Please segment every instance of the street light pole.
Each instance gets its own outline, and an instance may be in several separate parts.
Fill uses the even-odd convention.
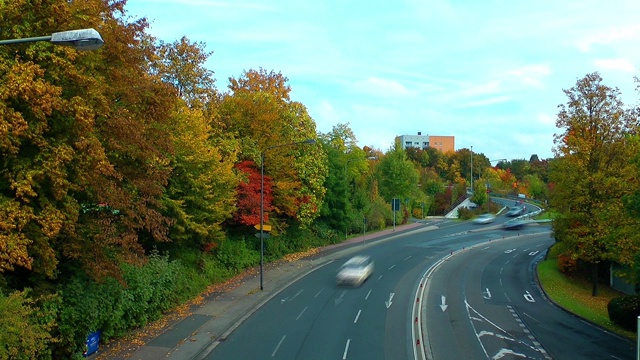
[[[473,146],[469,147],[471,148],[471,189],[472,195],[474,191],[473,184]]]
[[[6,45],[23,43],[45,41],[51,42],[52,44],[75,47],[78,50],[95,50],[101,47],[104,43],[104,42],[101,36],[95,29],[90,28],[88,29],[72,30],[53,33],[52,35],[17,39],[0,40],[0,45]]]
[[[270,149],[287,146],[291,146],[307,144],[315,144],[317,140],[313,139],[308,139],[303,141],[276,145],[265,148],[261,153],[261,186],[260,209],[260,288],[261,292],[264,288],[263,286],[264,260],[264,194],[264,172],[265,152]]]

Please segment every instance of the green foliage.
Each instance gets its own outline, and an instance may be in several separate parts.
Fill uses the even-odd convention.
[[[59,309],[58,329],[62,347],[58,348],[55,355],[59,357],[70,357],[82,353],[83,345],[89,333],[101,329],[103,340],[122,336],[130,329],[143,326],[158,318],[166,311],[185,299],[182,294],[182,282],[176,280],[184,278],[184,267],[177,261],[171,261],[165,256],[152,253],[147,264],[143,266],[123,265],[123,278],[125,285],[110,277],[99,283],[89,278],[75,277],[58,292],[63,300]]]
[[[21,292],[17,291],[6,296],[0,292],[0,359],[51,359],[51,344],[55,342],[50,332],[54,326],[54,318],[47,308],[42,309],[37,307],[34,300],[29,297],[29,290]]]
[[[607,307],[609,318],[616,324],[629,331],[637,331],[637,319],[640,314],[640,295],[628,295],[630,296],[625,296],[614,298],[609,302]]]
[[[473,210],[465,207],[460,207],[458,210],[458,218],[462,220],[468,220],[476,216]]]
[[[259,263],[260,256],[259,251],[259,246],[257,251],[250,248],[245,240],[236,240],[230,239],[222,242],[216,253],[217,260],[224,266],[234,272],[239,272],[251,266],[254,266]],[[271,238],[264,241],[267,243],[271,241]],[[265,249],[267,248],[268,244],[266,244]]]
[[[392,198],[399,198],[401,199],[410,198],[418,186],[419,174],[412,162],[408,159],[404,150],[400,147],[396,147],[388,152],[380,161],[377,171],[380,190],[380,195],[386,200],[390,202]]]
[[[605,85],[597,72],[578,80],[573,88],[564,91],[568,98],[567,105],[560,105],[556,126],[564,131],[554,137],[554,152],[558,156],[549,172],[549,177],[555,186],[550,198],[551,209],[559,214],[553,224],[554,232],[559,240],[569,244],[566,255],[572,260],[592,264],[593,296],[597,295],[597,263],[611,259],[628,264],[634,250],[638,249],[638,238],[631,233],[619,230],[637,224],[639,220],[630,218],[623,210],[622,196],[631,188],[638,188],[637,170],[633,169],[628,159],[638,152],[637,144],[628,141],[628,137],[638,131],[637,122],[633,114],[624,109],[618,90]]]

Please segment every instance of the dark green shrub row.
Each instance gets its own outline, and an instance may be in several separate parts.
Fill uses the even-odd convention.
[[[637,319],[640,314],[640,295],[630,295],[628,296],[624,296],[612,299],[607,306],[609,317],[611,321],[629,331],[637,331]]]
[[[143,326],[160,317],[165,312],[183,300],[182,292],[187,278],[184,274],[186,270],[179,261],[170,261],[167,256],[152,253],[147,264],[143,266],[123,265],[122,272],[124,284],[113,278],[107,278],[100,284],[88,278],[75,277],[58,292],[62,300],[58,312],[58,338],[61,343],[53,357],[81,357],[87,335],[93,331],[102,330],[101,341],[122,336],[132,329]]]

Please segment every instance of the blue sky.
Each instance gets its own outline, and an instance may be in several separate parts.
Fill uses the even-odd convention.
[[[130,16],[148,18],[151,24],[150,34],[169,43],[185,36],[193,42],[203,42],[212,54],[206,66],[214,72],[219,90],[226,90],[229,77],[239,77],[244,70],[263,68],[280,72],[287,77],[292,88],[291,98],[304,104],[321,132],[329,132],[335,124],[350,124],[361,146],[367,145],[386,151],[391,146],[396,135],[454,135],[457,149],[473,147],[474,152],[484,153],[489,159],[529,159],[533,153],[544,159],[552,157],[553,134],[560,132],[555,126],[557,106],[567,102],[562,90],[570,88],[587,73],[599,71],[606,85],[619,88],[626,105],[635,105],[640,97],[636,91],[633,77],[640,74],[640,0],[525,1],[501,0],[408,0],[404,1],[360,0],[228,0],[129,0],[125,8]]]

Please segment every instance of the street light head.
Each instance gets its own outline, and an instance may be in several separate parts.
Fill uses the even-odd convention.
[[[50,42],[54,44],[70,46],[82,51],[91,50],[95,50],[101,47],[104,43],[104,42],[99,33],[94,29],[90,28],[91,29],[84,29],[67,31],[52,33]]]
[[[316,142],[316,140],[314,139],[309,139],[305,140],[301,143],[306,144],[315,144]]]
[[[378,157],[376,156],[371,156],[366,158],[369,160],[378,160]]]

